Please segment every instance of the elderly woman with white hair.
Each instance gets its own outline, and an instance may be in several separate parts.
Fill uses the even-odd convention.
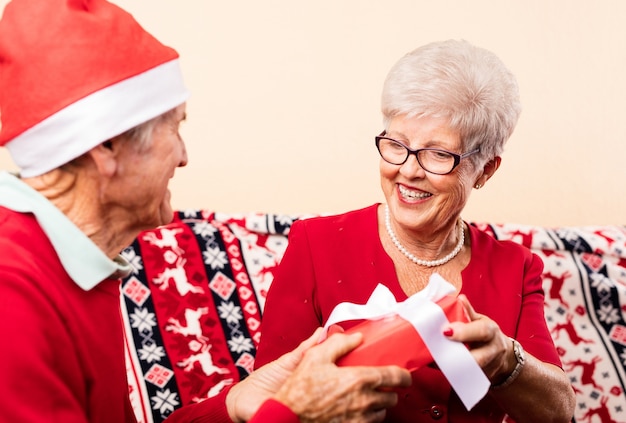
[[[379,283],[384,284],[399,302],[423,290],[434,272],[449,281],[469,316],[469,323],[451,322],[441,328],[441,337],[465,344],[486,377],[486,395],[468,412],[439,367],[426,365],[412,372],[413,386],[400,391],[398,405],[387,410],[387,422],[449,421],[454,422],[501,422],[506,414],[518,423],[567,422],[572,418],[575,399],[543,318],[542,260],[521,245],[498,241],[463,221],[461,215],[473,189],[482,189],[499,168],[503,147],[515,128],[521,109],[516,79],[495,54],[464,41],[451,40],[427,44],[405,55],[390,71],[384,85],[382,99],[384,131],[374,139],[380,156],[380,181],[386,202],[343,214],[303,220],[292,225],[289,244],[268,295],[256,365],[260,367],[296,345],[327,319],[339,303],[365,304]]]

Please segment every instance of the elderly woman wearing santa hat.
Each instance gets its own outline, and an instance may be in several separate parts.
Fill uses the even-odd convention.
[[[143,230],[168,223],[173,215],[167,183],[177,168],[186,165],[188,158],[178,127],[185,118],[187,91],[183,84],[176,51],[160,43],[123,10],[103,0],[14,0],[6,6],[0,25],[0,145],[5,146],[20,169],[19,174],[0,173],[0,332],[3,336],[0,390],[0,422],[131,422],[135,420],[127,394],[122,325],[119,310],[119,277],[129,272],[129,264],[118,254]],[[218,396],[180,410],[170,416],[171,421],[247,421],[256,412],[255,421],[296,421],[320,415],[319,422],[349,414],[376,422],[397,399],[395,394],[377,390],[382,386],[393,387],[410,383],[409,373],[396,367],[353,369],[335,367],[334,360],[360,343],[360,337],[341,335],[315,348],[313,336],[299,347]],[[354,380],[350,387],[337,382],[346,379]],[[349,395],[354,401],[340,400]]]

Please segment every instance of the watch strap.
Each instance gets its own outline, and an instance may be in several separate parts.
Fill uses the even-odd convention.
[[[500,389],[509,386],[512,382],[516,380],[524,366],[526,358],[525,357],[525,353],[520,343],[516,340],[512,338],[508,338],[512,341],[514,354],[517,362],[515,367],[511,374],[502,382],[498,384],[490,386],[493,389]]]

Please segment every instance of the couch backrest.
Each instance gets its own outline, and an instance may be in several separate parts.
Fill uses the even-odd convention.
[[[295,219],[307,217],[259,213],[223,214],[202,210],[178,211],[176,220],[167,226],[142,233],[123,253],[136,270],[122,282],[122,307],[127,337],[129,388],[139,422],[161,422],[177,407],[215,395],[225,387],[247,376],[252,370],[266,294],[286,246],[289,229]],[[530,248],[544,260],[544,287],[546,295],[546,318],[565,369],[577,394],[578,404],[576,414],[578,421],[626,422],[626,321],[626,228],[617,226],[553,228],[507,224],[478,223],[478,227],[499,239],[510,239]]]

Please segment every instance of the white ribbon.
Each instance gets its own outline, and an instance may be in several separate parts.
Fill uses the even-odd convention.
[[[366,304],[362,305],[346,302],[338,304],[331,313],[324,327],[325,335],[330,326],[343,321],[368,319],[374,320],[393,315],[398,315],[410,323],[419,334],[434,360],[460,398],[468,411],[485,396],[490,386],[490,382],[465,345],[459,342],[450,340],[442,334],[442,328],[450,322],[444,312],[435,302],[455,292],[455,288],[436,272],[430,276],[429,284],[421,291],[398,303],[387,287],[381,284],[377,285]]]

